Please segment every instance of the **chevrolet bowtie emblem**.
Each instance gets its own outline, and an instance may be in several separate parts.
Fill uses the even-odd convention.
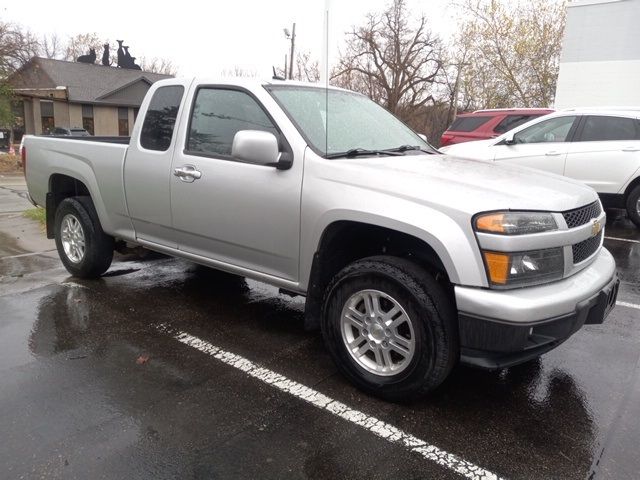
[[[592,236],[598,235],[597,234],[602,230],[602,226],[599,220],[595,219],[593,222],[592,227],[592,232],[591,230]]]

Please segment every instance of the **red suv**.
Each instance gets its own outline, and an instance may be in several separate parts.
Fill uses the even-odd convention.
[[[549,109],[540,109],[524,108],[522,109],[494,109],[480,110],[470,113],[466,113],[458,115],[448,130],[443,133],[440,143],[440,147],[470,141],[494,138],[530,120],[553,112],[555,110]]]

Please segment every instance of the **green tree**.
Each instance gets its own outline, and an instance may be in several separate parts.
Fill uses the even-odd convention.
[[[455,92],[455,99],[464,108],[535,107],[544,107],[552,105],[554,100],[566,14],[565,2],[560,0],[465,0],[457,4],[461,13],[461,22],[452,61]]]

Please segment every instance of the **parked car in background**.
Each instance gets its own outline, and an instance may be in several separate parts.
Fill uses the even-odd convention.
[[[492,109],[480,110],[469,113],[459,114],[447,131],[444,132],[441,138],[440,146],[446,146],[470,141],[494,138],[533,119],[553,112],[553,109]]]
[[[473,142],[441,148],[443,152],[460,157],[517,164],[567,176],[586,183],[598,192],[605,208],[621,208],[626,209],[630,219],[640,228],[640,109],[591,109],[568,110],[531,121],[494,139]]]
[[[51,135],[77,136],[89,136],[91,135],[86,129],[82,128],[75,128],[57,127],[51,131]]]

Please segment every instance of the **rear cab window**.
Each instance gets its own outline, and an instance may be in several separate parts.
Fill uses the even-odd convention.
[[[486,115],[481,116],[477,115],[472,116],[464,117],[458,117],[452,124],[447,131],[467,132],[471,132],[493,119],[496,116]]]
[[[184,87],[180,85],[172,85],[158,88],[153,95],[146,113],[140,136],[140,144],[144,149],[158,151],[167,151],[171,143],[178,112],[184,91]]]

